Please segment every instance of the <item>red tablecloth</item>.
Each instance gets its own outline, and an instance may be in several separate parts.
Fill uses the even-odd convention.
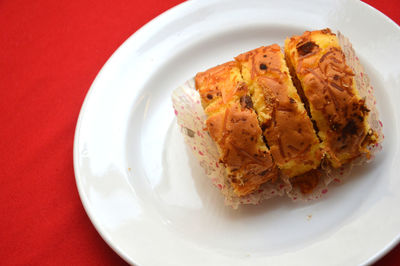
[[[92,225],[83,208],[78,195],[74,178],[72,156],[74,131],[80,108],[86,93],[99,70],[114,51],[133,33],[150,20],[169,8],[178,4],[182,0],[142,0],[92,0],[70,1],[39,0],[35,1],[3,0],[0,4],[0,175],[0,265],[28,264],[41,265],[121,265],[125,263],[101,238]],[[400,6],[397,0],[368,1],[367,2],[390,17],[396,22],[400,24]],[[377,265],[397,265],[400,261],[400,245],[381,260]]]

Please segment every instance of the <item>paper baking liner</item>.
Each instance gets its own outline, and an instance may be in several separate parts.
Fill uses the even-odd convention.
[[[346,57],[347,64],[353,69],[357,86],[361,97],[365,97],[367,107],[370,111],[368,121],[371,127],[379,135],[379,140],[377,144],[371,145],[368,149],[370,152],[370,157],[363,155],[344,166],[337,169],[322,165],[323,174],[316,188],[314,188],[312,193],[306,194],[302,194],[298,187],[292,185],[289,179],[282,177],[274,182],[268,182],[262,185],[257,191],[245,196],[239,197],[234,194],[231,186],[226,176],[226,171],[224,166],[219,163],[219,154],[216,145],[208,133],[205,129],[205,124],[206,116],[203,109],[198,92],[195,90],[194,79],[190,79],[173,91],[172,100],[175,114],[177,118],[177,122],[181,129],[185,141],[197,158],[205,173],[212,182],[222,193],[225,197],[225,204],[236,208],[241,204],[258,204],[263,200],[278,196],[288,195],[293,201],[302,200],[307,201],[317,199],[321,197],[328,192],[328,185],[332,183],[344,183],[351,171],[352,167],[370,162],[373,158],[375,153],[382,148],[381,143],[383,139],[382,128],[382,123],[379,119],[373,88],[369,83],[369,79],[359,61],[348,39],[338,32],[338,36],[339,42]]]

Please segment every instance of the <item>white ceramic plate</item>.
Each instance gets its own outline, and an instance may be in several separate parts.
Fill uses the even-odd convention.
[[[272,264],[293,265],[353,265],[373,262],[397,243],[400,231],[399,124],[400,106],[397,102],[400,98],[400,28],[379,12],[359,1],[305,1],[289,0],[269,1],[255,0],[239,1],[223,0],[219,1],[192,1],[184,3],[159,16],[128,39],[114,54],[99,73],[84,102],[76,129],[74,149],[74,162],[77,185],[83,204],[94,225],[108,244],[128,262],[140,265],[268,265]],[[172,90],[199,71],[229,60],[241,52],[276,42],[282,44],[287,36],[325,27],[340,31],[350,38],[376,90],[376,96],[384,127],[385,139],[383,150],[372,164],[356,169],[346,184],[332,188],[322,200],[309,203],[294,203],[285,198],[272,199],[258,206],[248,206],[235,210],[224,206],[222,197],[209,181],[185,144],[176,124],[170,97]]]

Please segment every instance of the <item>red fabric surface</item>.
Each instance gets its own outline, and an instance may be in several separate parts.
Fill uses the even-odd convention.
[[[1,0],[0,5],[0,175],[0,265],[122,265],[126,264],[101,238],[92,225],[83,208],[78,195],[74,178],[72,157],[74,130],[81,105],[88,90],[97,73],[115,50],[133,33],[150,20],[182,0],[157,1],[121,0],[108,1],[100,0],[63,1],[43,0],[33,1],[11,0]],[[372,1],[368,2],[400,24],[400,7],[397,0]],[[381,260],[376,265],[397,265],[400,261],[400,245]]]

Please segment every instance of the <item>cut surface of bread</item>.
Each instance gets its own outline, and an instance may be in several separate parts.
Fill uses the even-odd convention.
[[[311,121],[292,82],[283,54],[279,46],[275,44],[268,46],[258,48],[242,54],[235,58],[240,65],[243,78],[249,87],[250,94],[252,98],[265,139],[270,149],[273,159],[283,174],[289,177],[293,177],[299,175],[316,168],[320,165],[322,154],[319,140],[315,132]]]

